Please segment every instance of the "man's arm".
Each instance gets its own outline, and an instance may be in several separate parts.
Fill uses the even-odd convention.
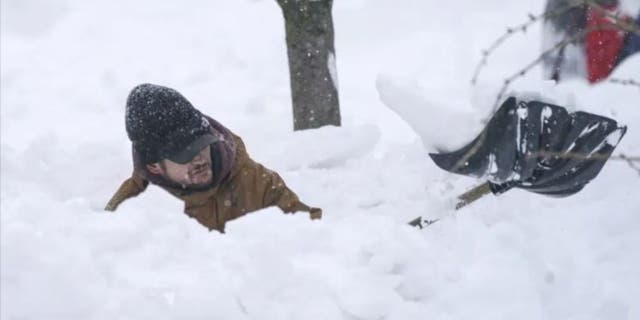
[[[298,197],[292,190],[288,188],[284,181],[278,173],[267,168],[258,163],[255,163],[255,169],[257,172],[257,182],[263,191],[263,202],[265,206],[278,206],[284,213],[294,213],[300,211],[309,212],[311,219],[320,219],[322,215],[322,210],[319,208],[314,208],[310,207],[301,201]]]
[[[131,177],[123,182],[120,187],[112,197],[105,207],[105,211],[115,211],[120,204],[125,200],[132,197],[136,196],[145,190],[148,185],[148,181],[145,180],[138,176],[134,173]]]
[[[320,219],[322,215],[322,209],[311,207],[300,201],[297,195],[287,187],[285,183],[278,173],[267,168],[251,159],[241,138],[234,135],[236,150],[236,155],[235,168],[232,172],[229,184],[229,190],[239,201],[240,214],[231,214],[224,220],[230,220],[249,212],[272,206],[278,206],[284,213],[292,213],[300,211],[309,212],[312,219]]]

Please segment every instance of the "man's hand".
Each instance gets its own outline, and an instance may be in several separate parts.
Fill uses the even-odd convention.
[[[116,205],[111,202],[110,202],[105,206],[104,210],[107,211],[108,211],[112,212],[116,210],[117,206],[118,205]]]
[[[320,220],[322,217],[322,209],[318,208],[310,208],[310,212],[309,210],[311,220]]]

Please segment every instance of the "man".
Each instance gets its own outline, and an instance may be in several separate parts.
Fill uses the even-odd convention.
[[[124,182],[106,206],[106,211],[115,211],[119,204],[128,198],[136,196],[145,190],[149,183],[157,185],[184,201],[186,214],[209,229],[224,232],[225,223],[247,213],[271,206],[277,206],[286,213],[301,211],[309,212],[311,219],[321,219],[322,209],[306,206],[285,184],[280,176],[250,158],[241,139],[219,123],[193,107],[189,101],[176,91],[166,87],[150,84],[143,84],[134,88],[128,96],[126,108],[126,131],[132,143],[133,163],[134,168],[132,176]]]

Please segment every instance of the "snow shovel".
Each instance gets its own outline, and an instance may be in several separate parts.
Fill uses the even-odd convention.
[[[538,101],[519,101],[511,96],[500,107],[480,134],[473,141],[462,148],[453,152],[431,153],[430,157],[440,168],[453,173],[483,178],[486,182],[459,196],[455,209],[459,209],[488,194],[498,195],[514,188],[519,188],[545,195],[557,197],[566,197],[576,193],[597,176],[626,131],[626,127],[620,126],[612,119],[585,112],[570,113],[563,107]],[[433,223],[438,220],[428,220],[418,217],[408,223],[413,226],[422,227]]]

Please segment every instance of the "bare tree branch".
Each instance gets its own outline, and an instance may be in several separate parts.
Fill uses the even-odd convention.
[[[528,21],[514,27],[507,28],[506,32],[495,40],[488,49],[482,51],[482,58],[476,67],[471,81],[472,85],[476,84],[481,70],[487,63],[489,56],[510,37],[517,32],[521,32],[525,33],[529,27],[542,19],[547,19],[559,16],[574,8],[581,6],[590,6],[612,20],[610,24],[605,24],[587,27],[557,43],[551,48],[545,51],[517,72],[506,78],[499,92],[493,107],[494,112],[498,107],[500,102],[508,89],[510,84],[518,78],[523,76],[543,60],[545,56],[568,45],[586,36],[589,32],[600,30],[625,30],[640,35],[640,27],[636,26],[633,21],[622,19],[617,14],[612,14],[601,6],[594,0],[569,0],[565,6],[552,11],[547,11],[536,16],[532,14],[528,15],[529,19]],[[469,158],[475,154],[483,143],[486,138],[486,134],[484,131],[475,144],[453,167],[454,171],[465,165]],[[636,157],[629,158],[623,155],[619,156],[612,156],[611,159],[626,160],[633,169],[640,171],[635,167],[634,162],[640,162],[640,159]],[[635,85],[640,86],[639,83],[631,79],[627,80],[611,79],[610,82],[628,85]]]
[[[632,20],[621,19],[618,14],[612,14],[606,9],[601,6],[594,0],[581,0],[586,4],[587,4],[605,16],[611,19],[613,23],[621,29],[625,31],[631,32],[640,35],[640,27],[636,25]]]
[[[580,6],[589,6],[612,20],[610,25],[600,25],[583,29],[575,34],[555,44],[552,48],[545,51],[536,59],[528,64],[522,69],[504,80],[504,83],[496,99],[494,106],[494,111],[507,90],[509,85],[519,77],[524,76],[528,71],[541,62],[544,57],[556,50],[560,50],[569,44],[583,38],[588,32],[599,30],[622,30],[634,33],[640,35],[640,27],[634,24],[632,20],[621,19],[617,14],[612,14],[607,10],[601,6],[594,0],[572,0],[567,2],[567,5],[556,10],[548,11],[536,16],[529,14],[529,21],[514,27],[507,28],[506,33],[496,39],[488,49],[482,51],[482,58],[476,67],[471,81],[472,85],[476,84],[481,70],[487,63],[489,56],[512,35],[520,31],[526,33],[527,28],[538,21],[555,17],[561,15],[574,8]],[[625,81],[613,81],[611,82],[629,85],[638,85],[636,81],[630,80]]]
[[[566,45],[584,36],[591,31],[599,30],[616,29],[615,25],[598,25],[587,28],[564,40],[558,43],[553,47],[547,50],[540,55],[533,61],[528,64],[522,69],[516,73],[505,79],[503,84],[494,104],[493,111],[494,113],[499,106],[500,103],[510,84],[518,78],[523,76],[535,66],[540,63],[545,55]],[[483,131],[476,142],[472,147],[461,159],[457,161],[452,170],[455,171],[464,166],[471,157],[477,152],[484,142],[486,138],[486,132]]]
[[[622,161],[623,160],[627,161],[628,165],[633,169],[637,171],[640,176],[640,167],[636,166],[635,164],[636,162],[640,163],[640,157],[627,157],[626,155],[622,154],[621,153],[619,157]]]
[[[477,141],[472,147],[470,150],[465,153],[463,157],[458,160],[455,164],[449,171],[454,172],[458,171],[461,168],[467,165],[468,161],[480,148],[484,143],[486,139],[487,133],[485,129],[480,135]]]
[[[557,10],[545,12],[536,16],[530,13],[528,15],[529,21],[514,27],[508,27],[505,33],[494,41],[492,45],[489,48],[482,51],[482,59],[476,66],[473,77],[471,81],[472,85],[476,84],[480,72],[483,67],[487,65],[488,57],[492,53],[507,39],[519,31],[526,33],[528,27],[543,19],[547,19],[559,16],[574,8],[583,4],[581,0],[569,1],[567,5]]]
[[[504,95],[510,84],[518,78],[523,76],[534,67],[541,62],[544,56],[567,45],[572,42],[583,37],[588,33],[592,31],[601,30],[617,29],[617,25],[598,25],[586,28],[575,34],[570,37],[565,38],[563,41],[559,42],[551,48],[545,51],[534,60],[529,63],[522,69],[505,79],[503,84],[494,104],[493,110],[495,111]]]
[[[609,157],[597,153],[589,154],[565,152],[539,151],[527,154],[526,158],[551,157],[566,159],[587,160],[606,161],[608,160],[623,161],[627,162],[629,166],[640,174],[640,167],[637,166],[636,163],[640,163],[640,156],[626,156],[625,154],[613,155]]]
[[[640,162],[640,157],[630,157],[623,155],[625,154],[607,156],[596,153],[589,154],[570,152],[564,152],[542,151],[535,152],[531,152],[526,155],[527,158],[548,157],[552,157],[564,159],[591,160],[605,161],[609,159],[614,160],[620,160],[636,162]]]
[[[633,79],[622,79],[612,78],[608,80],[610,81],[608,82],[624,85],[629,85],[638,86],[640,90],[640,82],[638,82]]]

